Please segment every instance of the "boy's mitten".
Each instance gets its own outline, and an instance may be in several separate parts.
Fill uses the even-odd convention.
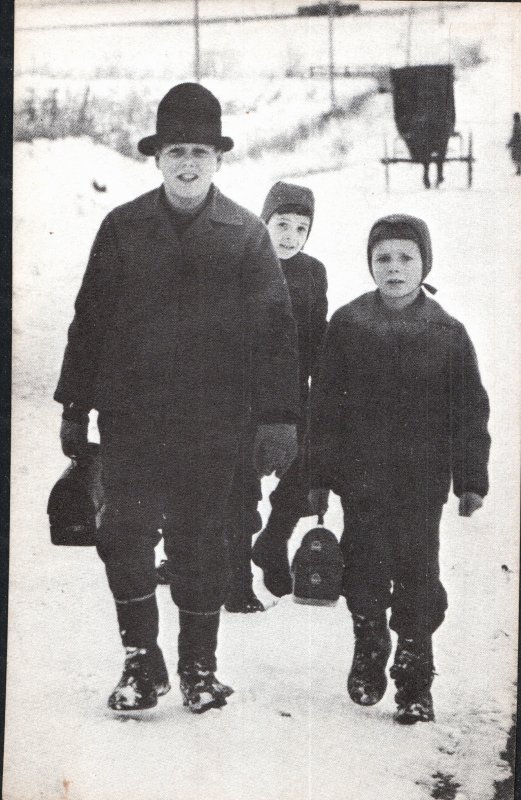
[[[274,470],[278,479],[284,474],[296,457],[298,448],[296,425],[283,423],[259,424],[255,438],[253,450],[253,465],[258,476],[270,475]]]
[[[323,517],[327,511],[328,507],[329,490],[321,488],[312,488],[308,494],[308,500],[310,515],[317,515]]]
[[[483,498],[475,492],[465,492],[460,496],[459,503],[459,515],[465,517],[469,517],[477,510],[483,506]]]
[[[77,419],[70,419],[65,416],[62,419],[60,431],[60,437],[62,449],[65,456],[72,458],[84,454],[88,447],[88,430],[89,418],[88,413],[83,412],[75,418]]]

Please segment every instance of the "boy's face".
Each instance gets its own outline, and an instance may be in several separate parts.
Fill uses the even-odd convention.
[[[416,242],[406,239],[386,239],[376,244],[372,250],[371,259],[372,274],[379,289],[384,298],[393,299],[405,298],[416,292],[422,282],[423,270],[420,250]]]
[[[303,248],[308,236],[310,225],[310,221],[309,217],[292,212],[284,213],[275,212],[270,218],[267,225],[272,243],[279,259],[288,259],[295,255]]]
[[[156,155],[156,164],[163,175],[166,192],[170,200],[181,207],[196,206],[204,201],[214,177],[221,165],[222,155],[211,145],[192,143],[175,143],[164,145]]]

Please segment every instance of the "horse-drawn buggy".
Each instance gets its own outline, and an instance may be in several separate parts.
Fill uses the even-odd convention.
[[[423,165],[423,183],[426,188],[430,188],[429,167],[432,161],[437,166],[436,183],[437,188],[443,181],[443,165],[447,162],[463,162],[467,164],[467,185],[472,186],[473,155],[472,150],[472,135],[469,134],[466,154],[462,136],[455,129],[454,74],[453,65],[422,65],[405,67],[390,70],[393,99],[394,118],[399,135],[407,147],[409,158],[399,145],[400,138],[395,139],[391,156],[385,141],[385,153],[381,161],[385,168],[386,189],[389,189],[389,168],[392,163],[417,163]],[[459,140],[459,149],[448,145],[453,138]]]

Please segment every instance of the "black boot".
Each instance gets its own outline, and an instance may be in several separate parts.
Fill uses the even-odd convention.
[[[252,613],[265,611],[265,608],[252,589],[239,591],[232,590],[228,596],[225,603],[225,609],[231,613]]]
[[[432,651],[432,641],[430,637],[406,638],[399,637],[394,663],[390,671],[390,676],[394,679],[397,690],[395,697],[397,708],[394,719],[401,724],[413,724],[420,721],[428,722],[435,720],[432,696],[430,690],[435,672]]]
[[[170,688],[169,678],[162,652],[157,644],[158,628],[158,611],[155,593],[145,598],[126,601],[116,601],[116,608],[120,633],[126,654],[122,677],[109,698],[108,703],[110,708],[120,711],[140,710],[153,707],[157,704],[157,697],[166,694]]]
[[[353,622],[355,638],[355,645],[353,661],[347,682],[348,692],[351,699],[359,705],[370,706],[379,702],[384,695],[387,685],[387,680],[385,670],[391,651],[392,644],[385,611],[373,618],[353,614]]]
[[[215,676],[217,639],[219,623],[219,612],[212,614],[196,614],[180,611],[179,654],[178,671],[180,678],[180,687],[183,698],[183,705],[188,707],[192,713],[201,713],[212,708],[218,708],[226,705],[226,698],[233,694],[233,689],[220,682]]]
[[[275,596],[280,597],[292,593],[292,584],[288,554],[288,548],[287,544],[292,532],[292,527],[288,532],[279,526],[268,523],[265,530],[260,533],[252,549],[252,561],[263,570],[263,578],[266,588]]]
[[[183,705],[193,713],[200,714],[212,708],[219,708],[226,705],[226,698],[233,693],[232,689],[219,682],[212,671],[203,663],[195,662],[179,671],[181,693],[183,697]]]
[[[120,680],[108,699],[108,706],[112,709],[118,711],[137,711],[151,708],[157,705],[158,696],[166,694],[170,688],[165,662],[160,649],[157,645],[151,649],[132,647],[127,647],[123,672]]]

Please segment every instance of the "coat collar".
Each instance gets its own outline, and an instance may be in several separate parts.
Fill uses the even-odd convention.
[[[213,183],[210,188],[210,197],[208,202],[203,208],[198,216],[205,216],[215,222],[237,226],[242,224],[245,221],[239,207],[232,201],[220,192],[220,191]],[[155,190],[155,195],[152,214],[157,214],[164,215],[164,210],[163,206],[165,193],[164,184]]]
[[[208,247],[208,239],[212,237],[213,227],[211,223],[238,226],[243,224],[244,218],[239,207],[225,196],[212,184],[210,191],[211,195],[208,202],[184,232],[179,238],[170,218],[165,203],[163,186],[157,188],[154,192],[153,201],[150,205],[150,217],[156,219],[158,223],[157,231],[163,237],[167,239],[173,244],[176,251],[178,251],[181,243],[192,248],[196,246],[194,239],[200,238],[207,243],[203,247]]]
[[[233,225],[241,225],[244,221],[243,216],[236,204],[223,195],[216,186],[212,184],[210,191],[212,194],[208,206],[208,215],[211,220],[219,223]]]

